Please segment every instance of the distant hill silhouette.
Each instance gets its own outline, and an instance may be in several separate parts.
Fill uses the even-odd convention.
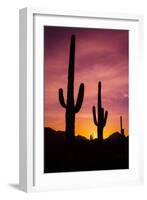
[[[111,135],[101,143],[100,143],[98,139],[90,140],[80,135],[76,136],[73,143],[69,144],[66,139],[66,135],[64,131],[56,131],[51,128],[45,128],[44,131],[44,173],[54,172],[58,172],[81,171],[101,170],[120,169],[126,169],[129,167],[128,156],[128,149],[129,137],[126,137],[118,132],[116,132]]]
[[[114,144],[118,143],[118,144],[127,142],[128,138],[127,140],[128,137],[124,137],[126,136],[120,134],[119,132],[116,132],[111,135],[106,139],[105,138],[105,142],[114,143],[112,144],[116,143]]]

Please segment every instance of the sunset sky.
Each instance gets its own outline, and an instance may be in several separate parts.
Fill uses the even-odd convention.
[[[76,37],[75,64],[75,79],[74,96],[76,101],[80,83],[84,83],[85,87],[84,100],[81,109],[76,115],[75,131],[77,135],[82,135],[89,138],[91,133],[95,138],[97,135],[96,131],[97,129],[93,122],[92,107],[94,104],[97,108],[97,103],[98,81],[102,81],[102,104],[105,110],[108,110],[108,117],[106,125],[104,129],[104,139],[115,132],[120,130],[120,117],[122,114],[123,120],[123,127],[125,130],[125,134],[128,135],[128,51],[129,47],[128,46],[129,34],[127,30],[94,29],[80,28],[54,27],[44,26],[44,72],[45,80],[44,84],[45,88],[45,102],[44,111],[45,115],[44,120],[44,127],[50,127],[56,130],[65,130],[65,109],[59,104],[58,92],[59,88],[63,88],[65,100],[66,100],[67,88],[67,77],[69,57],[70,38],[73,33]]]

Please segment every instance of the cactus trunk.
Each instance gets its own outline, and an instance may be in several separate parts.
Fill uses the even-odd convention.
[[[104,113],[104,108],[102,106],[101,91],[101,82],[99,82],[98,85],[98,95],[97,114],[96,113],[96,108],[94,105],[92,109],[93,113],[93,118],[94,122],[97,127],[97,135],[98,139],[100,142],[103,141],[103,130],[106,124],[107,119],[108,115],[108,111],[105,111]]]
[[[121,135],[125,136],[124,135],[124,130],[122,124],[122,116],[120,116],[120,131]]]
[[[67,105],[65,117],[66,117],[66,131],[68,140],[72,140],[74,139],[75,131],[75,121],[74,104],[74,68],[75,52],[75,38],[73,35],[71,39],[70,52],[69,63],[68,74],[68,78],[67,99]]]
[[[99,141],[103,141],[103,128],[105,127],[98,126],[97,130],[98,128],[97,133],[97,134]]]
[[[75,37],[73,34],[71,38],[70,49],[69,63],[68,74],[67,92],[67,100],[65,104],[65,102],[63,94],[63,90],[61,87],[59,90],[59,99],[60,103],[66,110],[65,116],[66,120],[66,126],[65,124],[66,130],[67,139],[68,141],[72,141],[74,140],[75,132],[75,115],[80,109],[81,108],[84,96],[84,85],[82,82],[80,85],[79,91],[76,103],[75,105],[74,94],[74,71],[75,53]]]
[[[66,109],[66,115],[65,113],[66,117],[65,115],[66,119],[66,132],[68,141],[73,141],[74,140],[75,132],[75,114],[73,110],[69,108]]]
[[[104,126],[103,128],[101,121],[102,121],[102,115],[101,117],[102,113],[102,106],[101,101],[102,103],[101,98],[101,82],[99,82],[98,85],[98,115],[99,123],[98,121],[99,124],[97,128],[98,129],[97,132],[98,137],[99,141],[102,141],[103,139],[103,130]]]

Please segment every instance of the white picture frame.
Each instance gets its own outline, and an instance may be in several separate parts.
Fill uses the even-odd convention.
[[[27,192],[40,191],[55,190],[59,189],[88,188],[102,186],[142,184],[143,180],[143,117],[143,106],[137,106],[141,105],[142,101],[139,97],[142,95],[140,89],[142,85],[143,57],[143,17],[139,15],[101,13],[97,13],[85,11],[56,11],[45,9],[24,8],[20,10],[20,143],[19,147],[20,159],[19,164],[20,168],[20,189]],[[42,115],[43,111],[43,66],[43,48],[39,48],[42,44],[42,25],[50,25],[84,27],[99,27],[119,29],[126,29],[130,31],[129,44],[129,103],[129,112],[130,116],[129,125],[130,129],[129,148],[129,169],[125,170],[116,170],[84,172],[56,173],[44,175],[42,170],[43,164],[43,137],[38,136],[43,132],[43,119]]]

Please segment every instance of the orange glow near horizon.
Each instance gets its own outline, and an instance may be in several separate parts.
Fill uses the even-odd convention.
[[[75,129],[76,135],[82,135],[88,139],[90,139],[90,135],[94,136],[93,137],[93,138],[97,138],[97,128],[94,124],[89,122],[90,116],[89,118],[81,119],[76,120],[76,125]],[[104,139],[108,137],[113,133],[116,132],[120,132],[120,125],[119,116],[114,120],[113,121],[117,122],[115,123],[110,125],[110,123],[108,123],[108,124],[104,129]],[[56,123],[52,125],[52,128],[57,131],[60,130],[65,130],[65,129],[64,125],[60,126],[60,124],[58,127]],[[125,129],[125,135],[128,136],[128,129],[129,128]],[[127,124],[127,119],[124,123],[124,127],[128,127],[126,126]],[[51,127],[49,122],[49,124],[46,124],[45,127]],[[56,127],[58,128],[55,128]]]
[[[101,81],[102,85],[102,105],[106,111],[108,109],[108,117],[106,125],[104,129],[104,138],[106,138],[114,132],[120,132],[120,115],[123,119],[123,127],[125,131],[125,136],[129,135],[128,120],[128,46],[129,35],[127,30],[92,29],[78,28],[52,27],[46,26],[44,29],[44,71],[45,83],[44,81],[45,89],[44,122],[44,126],[52,128],[56,130],[65,130],[65,109],[59,104],[58,92],[59,88],[63,88],[65,100],[66,100],[67,86],[67,77],[69,53],[69,48],[71,35],[75,33],[76,39],[75,64],[74,97],[76,101],[80,83],[84,83],[85,86],[84,99],[81,109],[76,115],[75,128],[76,135],[82,135],[89,139],[91,134],[92,134],[95,139],[97,136],[97,127],[94,125],[92,111],[92,106],[95,105],[97,110],[97,105],[98,81]]]

